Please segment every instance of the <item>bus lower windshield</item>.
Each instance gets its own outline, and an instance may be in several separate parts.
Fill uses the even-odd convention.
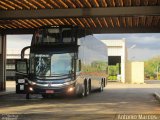
[[[59,54],[35,54],[35,71],[37,76],[54,76],[68,74],[70,73],[73,67],[72,64],[73,53],[63,53]]]

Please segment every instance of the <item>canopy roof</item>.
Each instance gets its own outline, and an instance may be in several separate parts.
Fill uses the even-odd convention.
[[[0,30],[10,33],[18,33],[24,32],[29,33],[36,28],[43,26],[54,25],[52,26],[65,25],[76,25],[80,26],[84,28],[91,28],[94,33],[119,33],[142,32],[160,32],[160,0],[0,0]]]

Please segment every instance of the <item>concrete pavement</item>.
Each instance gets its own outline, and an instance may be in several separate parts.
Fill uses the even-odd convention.
[[[15,81],[6,81],[6,91],[4,91],[0,92],[0,97],[2,95],[6,95],[15,93]]]
[[[153,93],[155,92],[159,92],[160,90],[160,81],[157,82],[153,84],[148,83],[144,84],[127,84],[115,83],[117,82],[111,83],[109,82],[107,86],[102,93],[100,93],[96,92],[87,97],[82,99],[76,98],[67,98],[59,97],[48,99],[44,99],[39,95],[33,95],[31,100],[26,100],[25,95],[9,94],[11,95],[0,96],[0,113],[3,114],[18,114],[19,117],[26,120],[33,119],[41,119],[39,120],[47,119],[51,119],[58,120],[56,119],[78,120],[85,119],[83,120],[103,119],[114,120],[118,119],[118,115],[129,114],[148,114],[159,115],[160,113],[160,103],[154,98]]]

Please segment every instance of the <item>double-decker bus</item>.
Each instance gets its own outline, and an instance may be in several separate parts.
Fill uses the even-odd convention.
[[[103,43],[92,36],[88,34],[87,30],[74,26],[51,26],[47,27],[38,28],[33,35],[32,39],[31,46],[26,47],[22,50],[21,55],[21,59],[16,60],[16,94],[26,94],[26,98],[29,99],[31,94],[41,94],[44,99],[52,95],[72,95],[82,97],[87,96],[94,90],[98,90],[101,92],[106,85],[107,79],[107,65],[108,61],[107,52],[107,47]],[[30,54],[28,60],[24,58],[24,51],[30,47]]]

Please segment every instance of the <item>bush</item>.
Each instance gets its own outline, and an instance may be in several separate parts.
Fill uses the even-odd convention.
[[[157,56],[149,60],[145,61],[144,68],[145,75],[145,79],[149,79],[154,80],[152,79],[157,79],[157,66],[159,68],[158,72],[160,72],[160,56]]]
[[[117,80],[117,76],[110,76],[109,75],[108,80]]]
[[[160,74],[158,77],[158,80],[160,80]]]
[[[113,76],[113,80],[117,80],[117,76]]]
[[[154,80],[156,79],[152,76],[150,76],[150,80]]]

